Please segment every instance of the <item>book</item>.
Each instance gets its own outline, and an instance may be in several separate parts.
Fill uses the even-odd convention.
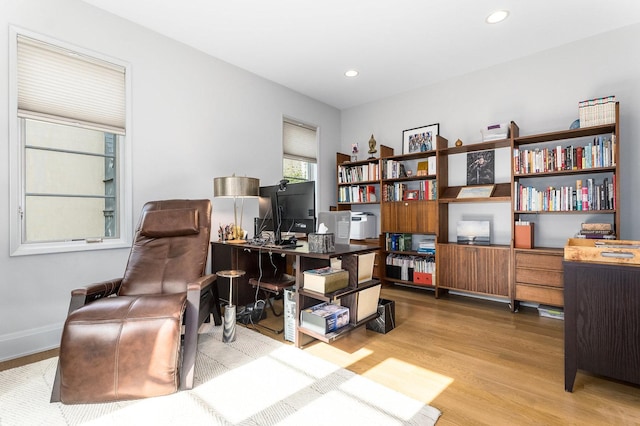
[[[613,224],[609,223],[582,223],[581,226],[581,230],[584,231],[612,231],[613,229]]]
[[[336,269],[329,266],[321,268],[309,270],[303,272],[304,278],[304,289],[313,291],[324,294],[333,292],[348,287],[349,275],[348,271],[341,269]]]
[[[305,309],[301,311],[300,326],[309,330],[323,335],[337,330],[349,324],[350,316],[348,308],[338,305],[324,302]]]

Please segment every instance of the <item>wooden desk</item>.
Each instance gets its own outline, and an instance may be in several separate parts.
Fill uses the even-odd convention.
[[[572,392],[577,370],[582,369],[600,375],[637,384],[640,384],[640,266],[609,263],[596,263],[569,261],[564,261],[565,365],[565,391]]]
[[[299,348],[303,343],[301,338],[305,335],[327,342],[333,341],[377,316],[377,313],[356,322],[357,293],[380,283],[377,279],[358,284],[358,255],[378,250],[378,246],[364,245],[344,245],[336,244],[334,253],[309,253],[307,242],[300,242],[298,248],[285,248],[273,246],[260,246],[248,244],[228,244],[221,242],[212,242],[212,257],[211,261],[212,273],[224,269],[240,269],[246,271],[245,276],[237,280],[238,287],[234,293],[238,297],[232,302],[242,305],[254,302],[254,291],[248,283],[249,278],[259,276],[262,270],[263,277],[286,272],[286,257],[291,256],[295,266],[296,288],[296,330],[295,345]],[[348,306],[350,311],[350,324],[333,333],[321,335],[299,327],[300,311],[323,301],[332,301],[340,298],[342,306]],[[331,258],[340,257],[342,261],[342,268],[349,271],[349,284],[347,288],[326,295],[304,290],[303,271],[330,265]],[[221,300],[228,296],[228,283],[221,282],[220,292]]]

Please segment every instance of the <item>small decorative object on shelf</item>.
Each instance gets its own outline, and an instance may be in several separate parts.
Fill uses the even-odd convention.
[[[486,198],[491,197],[496,185],[473,185],[471,186],[462,187],[458,193],[457,198]]]
[[[359,151],[358,144],[359,143],[353,143],[352,146],[351,161],[357,161],[357,155]]]
[[[455,146],[458,147],[462,146],[463,144],[463,142],[459,139],[457,139],[455,143]]]
[[[376,141],[373,134],[372,134],[370,139],[368,143],[369,144],[369,148],[368,152],[370,155],[369,159],[375,159],[375,158],[374,154],[377,152],[376,145]]]

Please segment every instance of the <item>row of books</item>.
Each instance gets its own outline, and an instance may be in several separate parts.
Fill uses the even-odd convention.
[[[338,202],[355,203],[373,202],[377,202],[378,198],[376,192],[376,187],[373,185],[361,185],[359,186],[356,185],[352,186],[347,186],[339,187],[338,192]]]
[[[405,164],[403,161],[393,160],[384,160],[382,163],[382,179],[391,179],[407,177],[407,173]],[[436,173],[436,156],[431,156],[424,160],[417,163],[416,176],[435,175]]]
[[[615,154],[616,148],[615,135],[608,135],[595,137],[593,142],[584,146],[573,146],[549,148],[521,149],[515,148],[513,154],[514,174],[520,174],[539,173],[556,171],[575,170],[615,166]]]
[[[354,183],[366,181],[380,180],[379,170],[379,166],[377,162],[376,162],[355,166],[350,166],[338,165],[338,183]]]
[[[405,183],[396,182],[382,185],[382,200],[385,201],[421,200],[437,200],[437,182],[435,179],[418,181],[416,187],[419,189],[410,189],[409,186]]]
[[[579,112],[580,127],[584,127],[615,123],[615,105],[616,101],[615,96],[606,96],[608,97],[597,98],[581,101],[578,103]]]
[[[610,210],[615,209],[615,174],[612,180],[605,178],[601,184],[595,183],[594,179],[588,178],[583,185],[582,180],[577,180],[575,188],[571,186],[562,186],[558,188],[550,187],[540,190],[534,187],[522,185],[518,182],[515,183],[514,192],[514,209],[518,211],[567,211]]]
[[[407,255],[389,254],[386,259],[385,266],[385,271],[388,278],[414,282],[418,284],[427,284],[431,285],[435,284],[436,268],[435,255],[431,256],[419,256]]]
[[[385,249],[388,251],[408,251],[412,250],[412,244],[413,234],[407,233],[385,233]]]
[[[403,162],[395,160],[384,160],[382,163],[382,179],[390,179],[406,177],[406,170]]]

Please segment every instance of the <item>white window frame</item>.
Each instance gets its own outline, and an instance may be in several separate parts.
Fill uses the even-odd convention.
[[[9,59],[9,164],[10,180],[9,201],[10,235],[10,255],[15,256],[110,249],[131,247],[133,230],[132,198],[132,152],[130,131],[131,123],[131,66],[126,62],[20,28],[10,26]],[[21,210],[25,199],[25,183],[23,179],[25,163],[18,114],[17,38],[19,34],[89,56],[116,64],[125,68],[126,105],[126,133],[118,138],[117,156],[119,186],[117,196],[119,237],[95,242],[81,241],[67,241],[27,243],[23,242]]]

